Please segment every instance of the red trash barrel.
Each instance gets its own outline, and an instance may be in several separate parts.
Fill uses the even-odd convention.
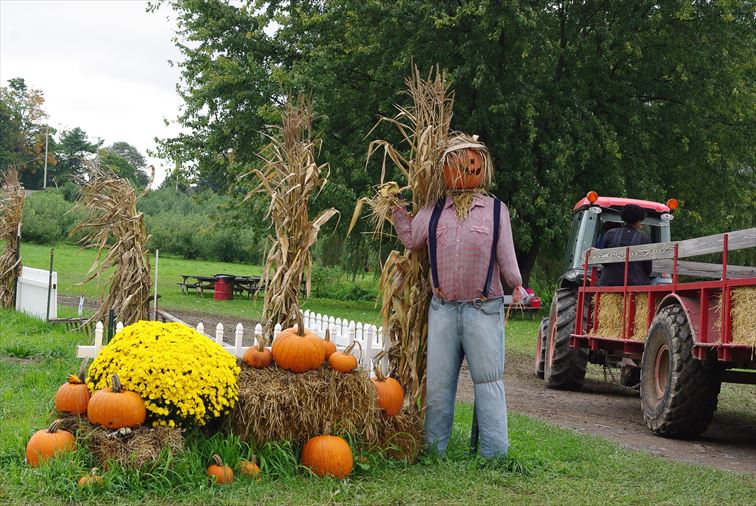
[[[233,284],[236,277],[229,275],[215,275],[214,296],[214,300],[231,300],[233,297]]]

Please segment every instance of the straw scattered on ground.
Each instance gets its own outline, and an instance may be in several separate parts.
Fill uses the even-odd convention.
[[[231,430],[243,439],[260,445],[272,441],[290,441],[296,444],[302,444],[309,438],[324,434],[328,425],[335,434],[349,433],[376,442],[376,402],[375,389],[364,371],[359,370],[345,375],[325,366],[315,371],[297,374],[273,367],[262,369],[255,369],[244,366],[238,378],[239,398],[230,418]]]
[[[127,325],[146,318],[147,304],[149,300],[151,284],[150,267],[146,247],[148,237],[145,227],[143,214],[137,211],[136,204],[139,198],[130,184],[124,179],[91,164],[89,179],[83,186],[76,206],[86,211],[86,218],[71,231],[71,236],[82,230],[84,236],[79,243],[84,247],[98,249],[98,255],[83,283],[95,279],[99,280],[110,268],[115,268],[105,284],[104,301],[89,321],[106,321],[110,309],[114,310],[117,320]]]
[[[0,248],[4,242],[5,247],[0,254],[0,307],[7,308],[15,307],[17,280],[21,273],[22,266],[19,254],[19,239],[18,235],[25,198],[25,192],[19,181],[17,170],[11,166],[5,173],[0,190]]]

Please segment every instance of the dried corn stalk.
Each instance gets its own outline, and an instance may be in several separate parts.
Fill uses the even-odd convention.
[[[92,164],[90,168],[89,180],[84,184],[76,207],[86,210],[86,218],[71,231],[71,236],[82,230],[85,234],[79,243],[84,247],[99,249],[97,257],[92,265],[84,282],[100,278],[110,268],[115,268],[105,285],[106,297],[91,320],[105,320],[110,309],[114,310],[117,319],[127,325],[145,318],[151,285],[150,268],[146,247],[148,237],[145,227],[143,214],[136,209],[136,203],[139,198],[128,182]],[[108,251],[103,260],[102,253]]]
[[[304,277],[307,297],[310,293],[312,264],[310,249],[316,241],[320,228],[338,212],[332,208],[324,211],[313,220],[308,219],[308,200],[319,193],[327,182],[328,164],[316,164],[315,156],[320,144],[320,139],[311,140],[312,105],[309,99],[299,97],[296,102],[288,101],[284,112],[280,129],[280,138],[270,137],[270,142],[260,154],[264,164],[262,170],[254,169],[247,174],[256,176],[259,182],[246,198],[256,193],[266,194],[271,199],[266,216],[271,219],[275,232],[271,247],[268,252],[263,273],[265,291],[263,317],[266,327],[265,335],[270,339],[274,325],[279,322],[284,328],[289,327],[299,311],[298,306],[299,291]]]
[[[368,157],[382,149],[384,154],[379,191],[389,185],[395,191],[399,185],[386,182],[386,163],[389,158],[401,172],[412,195],[412,213],[416,212],[444,195],[446,191],[440,169],[440,161],[448,144],[453,106],[453,94],[448,91],[444,74],[437,69],[424,80],[416,67],[407,82],[407,93],[413,101],[409,107],[397,106],[398,114],[392,118],[382,118],[379,122],[386,122],[395,126],[402,136],[402,146],[395,146],[384,140],[372,141],[369,147]],[[430,295],[428,254],[424,249],[420,251],[392,251],[384,264],[380,281],[384,336],[389,354],[390,374],[398,379],[405,389],[405,396],[412,411],[423,405],[426,368],[427,316]],[[387,220],[396,201],[396,191],[378,192],[366,202],[374,213],[373,223],[377,234],[382,233],[383,223]]]
[[[17,280],[21,273],[21,260],[19,255],[20,227],[25,196],[25,192],[19,181],[17,170],[11,166],[4,176],[0,193],[0,242],[5,243],[5,247],[0,255],[0,308],[11,308],[15,306]]]

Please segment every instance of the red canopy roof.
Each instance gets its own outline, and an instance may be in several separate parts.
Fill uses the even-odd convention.
[[[617,206],[621,207],[630,204],[635,204],[642,208],[660,213],[670,212],[670,210],[666,204],[650,201],[626,198],[608,197],[599,196],[595,204],[601,207],[606,207]],[[591,205],[586,196],[575,204],[573,211],[577,210],[582,207]]]

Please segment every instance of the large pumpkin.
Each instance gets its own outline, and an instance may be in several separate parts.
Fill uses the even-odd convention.
[[[60,386],[54,398],[55,410],[61,413],[66,413],[82,415],[86,413],[88,404],[90,397],[89,391],[86,385],[79,376],[72,374],[68,376],[66,383]]]
[[[119,429],[125,427],[135,427],[143,424],[146,417],[146,410],[144,402],[138,394],[134,392],[122,390],[120,381],[117,375],[112,375],[112,387],[97,391],[90,399],[87,410],[88,419],[93,424],[112,429]]]
[[[403,389],[400,383],[394,378],[384,376],[379,364],[375,368],[376,378],[371,380],[375,386],[378,406],[388,416],[394,416],[399,413],[403,405],[404,395]]]
[[[300,373],[318,369],[324,360],[324,351],[319,338],[313,333],[305,329],[303,325],[299,325],[283,330],[274,341],[272,347],[272,356],[278,367],[296,373]]]
[[[267,368],[271,365],[273,360],[271,351],[264,347],[261,336],[254,336],[257,340],[257,345],[251,347],[246,350],[243,356],[243,361],[251,367],[259,369]]]
[[[35,467],[48,459],[58,452],[72,451],[76,448],[75,438],[70,432],[63,430],[58,430],[63,420],[57,419],[47,429],[43,429],[35,432],[29,440],[26,447],[26,460],[30,466]]]
[[[349,475],[353,467],[353,460],[352,451],[349,445],[343,438],[330,435],[321,435],[309,439],[305,444],[302,450],[301,457],[301,461],[303,465],[311,469],[313,473],[321,477],[326,475],[341,479]]]
[[[443,177],[446,188],[452,190],[473,189],[481,187],[484,179],[483,159],[476,149],[466,148],[451,153],[446,157],[443,169]]]

